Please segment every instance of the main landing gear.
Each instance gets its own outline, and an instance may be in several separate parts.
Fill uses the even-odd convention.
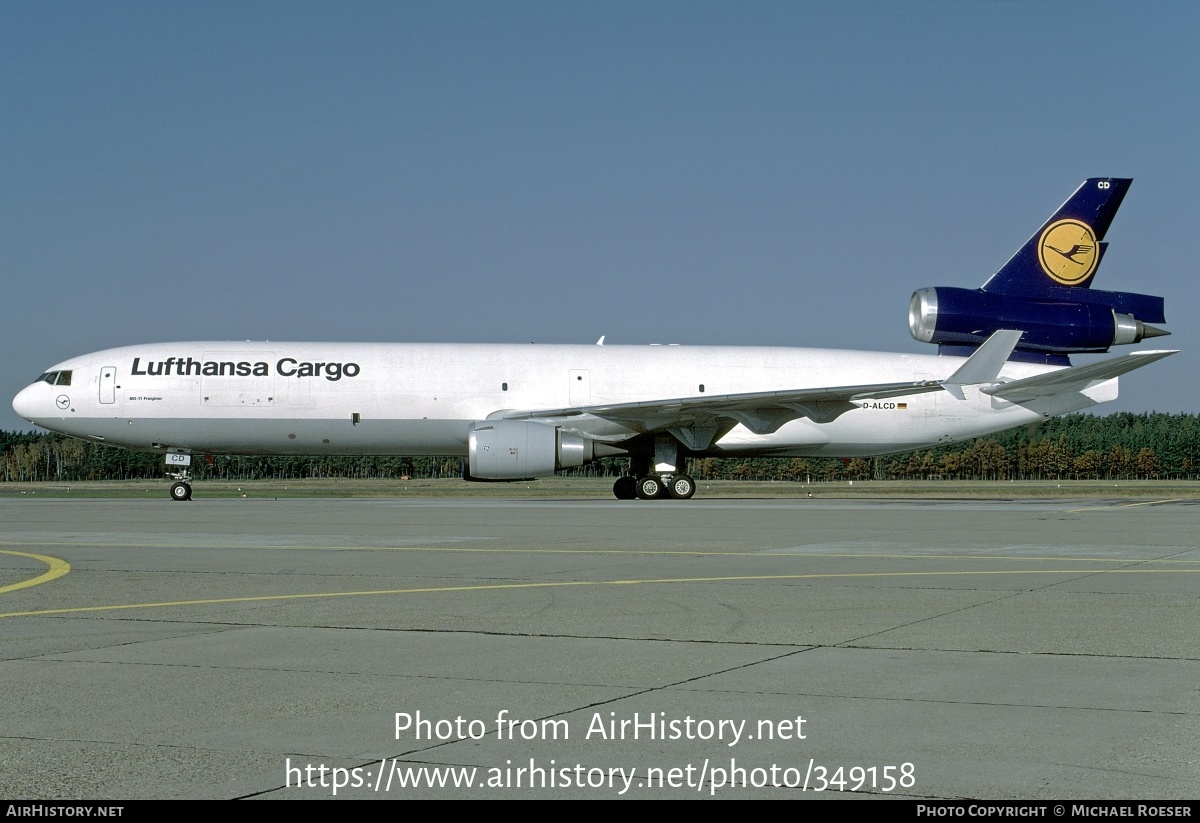
[[[648,449],[631,457],[631,475],[618,478],[613,487],[614,497],[622,500],[641,499],[646,500],[666,498],[681,500],[691,499],[696,490],[695,481],[689,476],[679,471],[684,465],[684,451],[679,441],[669,434],[656,434],[653,441],[653,453]]]
[[[694,495],[696,488],[695,482],[689,475],[679,473],[667,475],[651,474],[638,478],[626,476],[617,479],[613,487],[614,496],[620,500],[642,499],[646,500],[668,498],[683,500],[689,499]]]

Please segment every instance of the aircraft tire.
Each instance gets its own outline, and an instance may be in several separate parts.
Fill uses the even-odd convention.
[[[695,494],[696,488],[695,482],[690,476],[683,474],[673,475],[666,487],[668,493],[671,498],[681,500],[689,499]]]
[[[637,481],[632,476],[622,476],[615,481],[613,488],[614,495],[617,499],[624,500],[629,500],[636,499],[637,495]]]
[[[645,500],[654,499],[664,496],[666,490],[660,477],[653,475],[648,475],[636,481],[636,493],[638,498]]]
[[[191,499],[192,493],[191,487],[188,483],[180,482],[175,482],[170,489],[170,495],[173,500],[178,501],[187,501]]]

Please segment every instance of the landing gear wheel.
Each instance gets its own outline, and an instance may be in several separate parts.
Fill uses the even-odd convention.
[[[645,500],[654,499],[664,496],[666,492],[665,487],[660,477],[653,475],[648,475],[636,481],[636,493],[638,498]]]
[[[637,498],[637,483],[634,477],[628,476],[622,476],[615,481],[613,488],[613,492],[616,498],[622,500],[631,500]]]
[[[187,501],[191,499],[192,491],[190,484],[183,482],[175,482],[170,489],[170,495],[173,500],[180,501]]]
[[[679,474],[673,476],[667,484],[667,491],[670,497],[674,499],[683,500],[689,499],[694,495],[696,488],[694,480],[685,474]]]

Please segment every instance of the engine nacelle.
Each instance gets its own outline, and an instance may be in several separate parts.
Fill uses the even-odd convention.
[[[1057,300],[1039,300],[951,287],[923,288],[915,292],[910,300],[909,321],[911,335],[917,340],[941,344],[978,346],[996,330],[1011,329],[1024,331],[1017,349],[1058,354],[1104,352],[1114,345],[1140,342],[1144,338],[1167,333],[1099,302],[1072,302]]]
[[[464,479],[471,480],[513,481],[553,475],[556,470],[581,466],[594,458],[593,441],[579,436],[563,434],[558,427],[545,423],[526,421],[497,420],[471,423],[469,434],[469,452]]]

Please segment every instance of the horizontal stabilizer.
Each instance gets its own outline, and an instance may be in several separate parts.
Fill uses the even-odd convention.
[[[1023,333],[1018,330],[997,330],[943,383],[950,385],[973,385],[996,382],[1003,367],[1012,353]]]
[[[1083,390],[1094,383],[1113,378],[1176,353],[1177,349],[1137,352],[1082,366],[1061,369],[1045,374],[1013,381],[981,389],[983,393],[1014,402],[1028,401],[1043,396]]]

